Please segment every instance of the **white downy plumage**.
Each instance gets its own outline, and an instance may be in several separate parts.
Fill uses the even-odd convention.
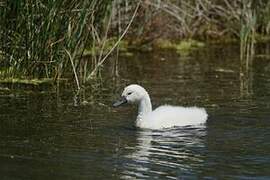
[[[116,107],[124,103],[137,104],[139,105],[138,111],[138,115],[136,121],[136,126],[141,128],[154,129],[170,128],[171,127],[180,126],[197,125],[204,124],[206,121],[208,116],[204,108],[192,107],[186,107],[176,106],[164,105],[159,107],[152,112],[152,107],[150,98],[146,90],[142,87],[134,84],[127,86],[124,90],[122,94],[122,99],[112,105]]]

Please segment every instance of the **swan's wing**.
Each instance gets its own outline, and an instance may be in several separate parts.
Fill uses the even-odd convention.
[[[145,123],[145,126],[151,126],[156,129],[162,128],[166,128],[176,126],[180,126],[195,125],[204,124],[206,121],[208,116],[204,108],[192,107],[184,107],[174,106],[164,105],[166,106],[161,106],[156,109],[152,112],[148,114],[143,118]]]

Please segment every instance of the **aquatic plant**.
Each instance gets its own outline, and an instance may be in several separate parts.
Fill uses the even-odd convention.
[[[4,55],[1,61],[4,66],[9,67],[14,67],[16,71],[13,74],[14,77],[24,76],[41,77],[49,77],[60,78],[64,69],[67,64],[67,56],[65,53],[64,49],[67,49],[74,57],[79,49],[84,48],[91,40],[87,31],[87,29],[90,24],[95,25],[100,23],[106,15],[103,8],[110,6],[110,1],[101,0],[103,1],[62,1],[52,0],[45,3],[46,2],[37,1],[34,3],[27,1],[7,1],[2,4],[0,17],[1,29],[0,36],[1,44],[0,48]]]
[[[84,81],[96,75],[101,66],[109,56],[114,49],[118,46],[126,33],[137,12],[140,2],[137,3],[137,7],[134,14],[127,27],[119,36],[108,52],[104,50],[108,41],[112,20],[112,16],[116,14],[116,1],[112,0],[85,0],[81,1],[55,0],[51,0],[46,2],[38,1],[33,2],[27,1],[5,1],[0,3],[0,42],[1,40],[0,49],[1,78],[9,77],[10,78],[50,78],[56,80],[69,72],[73,72],[78,89],[80,88],[80,81]],[[92,49],[92,63],[88,63],[83,57],[85,49]],[[79,75],[80,67],[83,67],[83,79]],[[97,46],[100,47],[98,52],[95,50]]]
[[[253,56],[254,52],[254,47],[255,39],[257,15],[255,10],[251,8],[251,2],[247,4],[244,4],[242,12],[241,22],[240,39],[240,59],[245,59],[243,58],[249,59],[249,56]]]
[[[172,47],[180,51],[193,47],[194,41],[180,44],[172,43],[187,39],[196,39],[203,41],[210,39],[220,39],[226,41],[230,39],[238,39],[242,56],[248,56],[252,53],[256,38],[265,39],[270,36],[270,2],[266,1],[237,0],[233,1],[223,0],[210,1],[206,0],[177,1],[173,0],[132,1],[124,0],[84,0],[80,1],[74,0],[51,0],[44,2],[39,0],[34,2],[26,1],[0,1],[0,78],[24,78],[28,79],[41,78],[48,78],[55,81],[63,76],[68,77],[73,77],[79,89],[86,81],[98,77],[104,64],[115,51],[117,56],[122,47],[126,47],[127,43],[137,47],[148,47],[155,41],[159,39],[170,40],[161,47]],[[114,73],[117,77],[118,62],[117,58],[112,58]],[[128,36],[127,41],[123,42],[124,36]]]

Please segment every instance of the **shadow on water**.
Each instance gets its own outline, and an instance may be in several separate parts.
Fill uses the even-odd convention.
[[[68,85],[56,88],[14,90],[1,87],[0,94],[0,169],[1,179],[102,179],[137,178],[141,179],[154,177],[167,179],[186,178],[228,178],[235,178],[244,179],[255,178],[268,179],[270,166],[269,140],[270,136],[269,106],[270,98],[270,74],[269,45],[259,45],[253,58],[247,67],[240,61],[238,46],[215,46],[196,51],[191,56],[182,56],[173,52],[135,53],[133,57],[120,57],[118,70],[119,78],[112,78],[109,73],[104,75],[102,81],[88,85],[77,95],[74,87]],[[162,104],[168,104],[190,106],[202,106],[206,108],[210,117],[205,127],[185,127],[163,131],[150,131],[138,130],[133,127],[136,116],[136,108],[128,106],[118,109],[111,108],[112,102],[117,99],[123,87],[131,83],[140,83],[149,91],[154,108]],[[112,72],[115,67],[108,65],[103,69],[107,72]]]

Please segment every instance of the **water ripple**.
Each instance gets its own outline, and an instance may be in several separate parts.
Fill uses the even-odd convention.
[[[202,163],[204,161],[201,148],[205,148],[204,141],[204,137],[206,133],[204,125],[200,127],[188,127],[171,129],[167,129],[163,131],[152,131],[142,130],[138,132],[137,137],[137,145],[132,149],[132,153],[126,155],[127,160],[126,169],[121,173],[127,176],[132,177],[139,178],[147,172],[152,177],[158,177],[163,174],[170,174],[169,172],[173,171],[178,170],[185,172],[193,168],[190,166],[195,166]],[[200,151],[196,150],[200,148]],[[187,166],[187,161],[189,162]],[[130,146],[129,149],[130,152]]]

